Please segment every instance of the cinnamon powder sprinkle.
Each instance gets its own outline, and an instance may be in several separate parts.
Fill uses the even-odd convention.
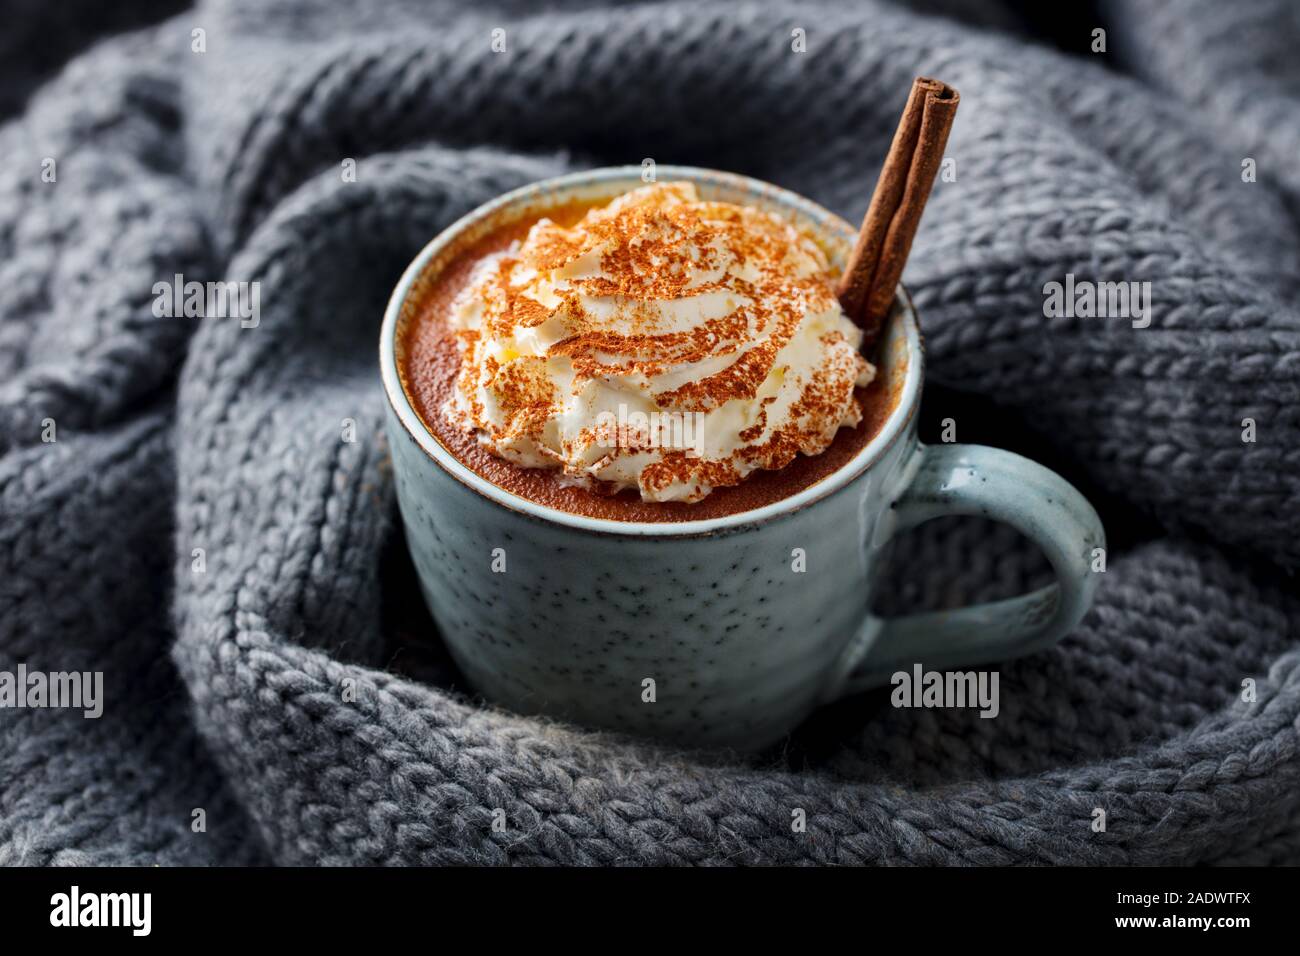
[[[689,183],[664,183],[639,189],[589,213],[571,229],[540,219],[521,244],[487,262],[454,311],[462,316],[462,364],[448,416],[498,450],[601,482],[636,455],[640,464],[634,479],[646,499],[698,500],[714,488],[736,484],[755,468],[782,468],[798,453],[817,455],[829,445],[839,427],[856,425],[862,416],[853,389],[868,383],[875,371],[857,352],[853,327],[838,309],[828,263],[813,243],[784,221],[749,207],[698,201]],[[626,391],[639,406],[667,413],[718,413],[707,420],[727,425],[731,434],[709,434],[711,455],[689,455],[679,449],[655,449],[644,434],[597,428],[580,407],[573,426],[575,402],[593,394],[588,383]]]

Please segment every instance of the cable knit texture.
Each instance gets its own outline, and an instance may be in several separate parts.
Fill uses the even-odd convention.
[[[1057,50],[992,2],[743,5],[696,0],[605,9],[598,1],[536,4],[222,0],[96,43],[39,86],[0,130],[0,669],[103,670],[106,708],[98,721],[69,710],[0,709],[0,864],[254,864],[1260,863],[1300,861],[1300,602],[1292,575],[1300,562],[1300,57],[1300,14],[1293,0],[1115,0],[1096,11],[1107,52]],[[954,417],[959,440],[1003,444],[1058,468],[1098,504],[1113,544],[1094,610],[1057,649],[1001,666],[1001,714],[891,708],[886,690],[834,705],[759,758],[675,750],[494,710],[468,692],[431,628],[401,538],[382,428],[375,342],[386,296],[411,256],[446,224],[506,189],[571,169],[654,160],[726,168],[778,182],[858,220],[914,74],[937,75],[963,92],[949,148],[957,179],[938,183],[906,273],[926,329],[930,379],[922,432]],[[950,518],[903,538],[879,603],[889,613],[1017,593],[1045,580],[1043,560],[1008,529]],[[1152,282],[1152,321],[1044,317],[1043,286],[1070,273],[1080,280]],[[155,317],[152,286],[175,275],[261,283],[261,319]]]

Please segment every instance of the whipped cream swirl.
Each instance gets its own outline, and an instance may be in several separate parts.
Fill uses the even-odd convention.
[[[671,182],[640,187],[585,215],[569,229],[541,218],[522,242],[482,260],[451,308],[450,323],[462,346],[460,373],[444,412],[456,426],[476,432],[489,450],[521,466],[559,469],[565,478],[606,493],[636,487],[645,501],[698,501],[715,488],[737,484],[756,469],[779,469],[800,453],[814,455],[826,450],[840,427],[857,425],[862,413],[853,390],[870,382],[876,371],[858,352],[862,334],[842,311],[835,297],[830,266],[815,242],[778,217],[748,206],[701,200],[691,183]]]

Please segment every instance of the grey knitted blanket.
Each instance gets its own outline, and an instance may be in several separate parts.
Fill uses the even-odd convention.
[[[102,716],[36,705],[0,708],[0,864],[727,863],[1271,863],[1300,861],[1300,601],[1293,576],[1300,550],[1300,8],[1291,0],[1120,0],[1096,11],[1106,50],[1086,36],[1059,49],[994,2],[775,6],[676,2],[605,8],[594,0],[549,5],[223,0],[104,36],[30,87],[0,132],[0,673],[102,672]],[[1059,469],[1098,505],[1113,545],[1093,612],[1058,649],[1001,666],[1001,712],[892,709],[886,691],[837,704],[759,758],[672,750],[495,710],[472,696],[431,630],[402,542],[382,430],[376,352],[382,306],[404,265],[442,226],[503,190],[565,170],[654,160],[742,171],[792,188],[858,220],[914,75],[941,76],[964,97],[948,151],[957,175],[938,183],[906,274],[928,336],[927,428],[953,417],[958,439],[1006,445]],[[922,528],[903,541],[881,607],[892,612],[1017,593],[1042,581],[1042,560],[1006,529],[952,520]],[[1043,286],[1066,279],[1151,283],[1151,322],[1045,315]],[[260,321],[158,315],[156,283],[195,279],[260,283]]]

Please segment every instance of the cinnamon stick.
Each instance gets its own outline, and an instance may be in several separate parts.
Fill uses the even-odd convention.
[[[957,90],[937,80],[918,76],[912,88],[859,233],[855,247],[846,266],[837,293],[845,313],[864,330],[863,350],[873,346],[889,313],[900,278],[943,154],[960,99]]]

